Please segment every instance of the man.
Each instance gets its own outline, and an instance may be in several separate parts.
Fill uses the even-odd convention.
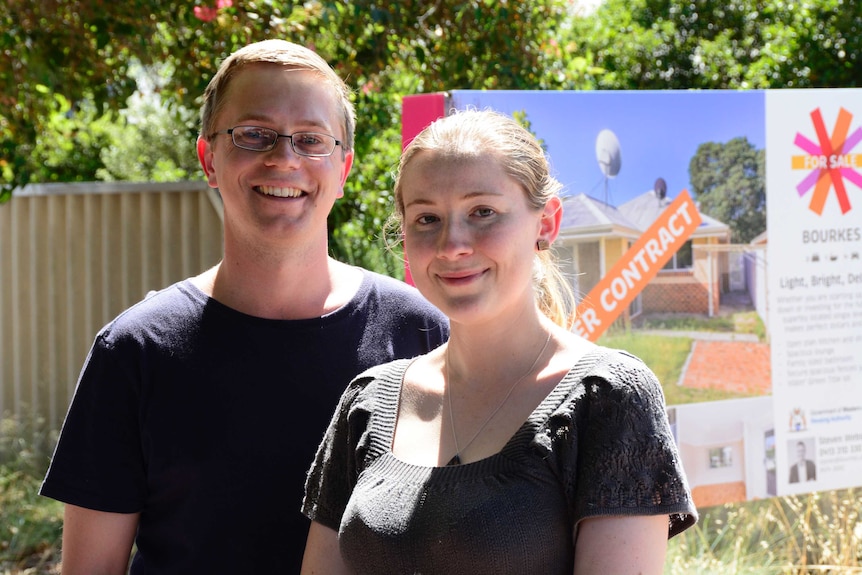
[[[789,483],[796,483],[816,480],[816,467],[814,462],[806,458],[806,444],[802,441],[798,441],[796,446],[797,454],[797,461],[791,466],[790,470]]]
[[[245,47],[226,59],[205,91],[198,155],[210,186],[218,189],[224,201],[224,257],[215,268],[156,293],[121,314],[98,333],[82,373],[41,494],[66,502],[63,541],[63,574],[125,573],[133,543],[137,546],[130,573],[298,573],[308,524],[300,512],[305,474],[345,384],[366,367],[397,357],[412,357],[439,345],[449,335],[445,317],[402,282],[337,262],[328,256],[327,216],[342,191],[353,161],[354,112],[346,85],[316,53],[286,41],[270,40]]]

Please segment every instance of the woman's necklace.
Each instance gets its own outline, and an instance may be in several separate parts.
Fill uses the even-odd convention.
[[[549,330],[548,338],[531,366],[523,375],[514,382],[500,403],[486,419],[463,448],[459,448],[455,427],[451,401],[449,367],[449,349],[448,344],[446,350],[446,374],[445,389],[448,406],[452,434],[456,452],[447,465],[461,465],[460,453],[468,448],[484,429],[487,425],[497,414],[507,402],[514,390],[535,368],[549,345],[551,338],[551,333]]]

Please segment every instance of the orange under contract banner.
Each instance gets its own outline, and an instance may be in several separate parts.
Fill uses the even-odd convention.
[[[593,342],[597,340],[672,257],[701,223],[700,213],[687,191],[683,190],[653,224],[623,256],[582,301],[576,311],[572,330]]]

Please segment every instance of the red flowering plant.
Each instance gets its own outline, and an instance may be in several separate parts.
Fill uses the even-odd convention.
[[[217,0],[216,5],[214,6],[195,6],[193,9],[194,16],[204,22],[209,22],[215,19],[219,10],[225,8],[231,7],[233,4],[232,0]]]

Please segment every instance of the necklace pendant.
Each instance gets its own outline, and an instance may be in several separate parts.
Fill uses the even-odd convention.
[[[452,458],[447,464],[447,466],[459,465],[462,463],[458,454],[455,454]]]

